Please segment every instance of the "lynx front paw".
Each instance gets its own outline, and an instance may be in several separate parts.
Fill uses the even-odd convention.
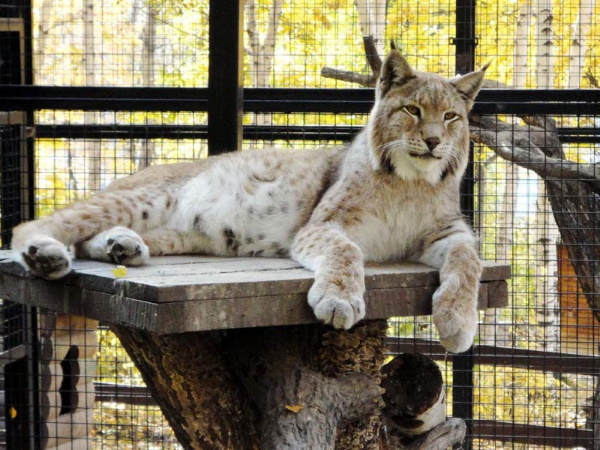
[[[333,325],[337,329],[349,329],[365,316],[365,304],[362,296],[362,292],[354,294],[339,288],[340,283],[330,283],[323,279],[317,279],[308,294],[308,303],[313,309],[316,317],[325,323]],[[350,280],[347,284],[355,284]]]
[[[115,263],[130,266],[141,266],[148,262],[149,258],[149,250],[139,235],[130,229],[122,227],[115,227],[106,234],[105,251],[109,258]]]
[[[456,279],[448,279],[440,286],[433,296],[433,320],[438,330],[441,344],[450,352],[455,353],[460,353],[469,349],[473,343],[477,327],[476,294],[472,294],[469,289],[461,288],[459,281]]]
[[[20,253],[25,264],[34,275],[47,279],[56,279],[66,276],[71,270],[71,264],[72,258],[66,246],[60,242],[50,237],[40,237],[25,241],[24,250]]]
[[[363,299],[358,297],[352,297],[348,300],[335,297],[325,297],[320,300],[313,308],[317,318],[327,324],[331,324],[335,329],[349,329],[364,317],[365,313],[365,305]]]

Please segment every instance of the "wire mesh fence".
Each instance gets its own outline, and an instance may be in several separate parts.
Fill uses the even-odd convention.
[[[459,48],[467,41],[475,55],[466,63],[478,68],[493,59],[488,75],[490,88],[509,87],[523,89],[522,93],[495,94],[472,123],[473,166],[464,192],[471,210],[466,211],[479,235],[482,258],[511,264],[513,277],[509,285],[510,307],[482,312],[476,347],[460,364],[440,346],[430,318],[392,319],[389,331],[389,354],[414,350],[428,355],[441,366],[448,393],[448,416],[467,406],[471,448],[591,448],[600,438],[593,433],[598,385],[600,325],[588,302],[593,294],[578,268],[583,259],[569,249],[575,245],[599,251],[589,232],[599,234],[598,211],[590,208],[595,194],[565,189],[565,196],[578,199],[582,207],[570,228],[581,228],[579,236],[566,242],[555,217],[572,213],[558,208],[556,183],[589,183],[585,170],[599,163],[599,105],[582,96],[528,97],[532,89],[597,88],[598,27],[592,20],[599,6],[592,0],[554,5],[550,2],[484,2],[475,7],[469,2],[352,1],[245,1],[245,88],[355,88],[368,86],[373,68],[365,54],[363,36],[373,36],[375,47],[383,55],[392,38],[416,68],[452,77],[465,60]],[[90,448],[179,448],[174,435],[115,336],[106,328],[83,320],[73,334],[70,319],[4,302],[2,306],[3,374],[5,441],[8,448],[29,448],[33,434],[42,437],[43,444],[81,440]],[[208,1],[179,2],[148,0],[85,2],[39,0],[31,3],[17,1],[0,3],[0,83],[5,85],[34,84],[58,87],[149,87],[144,95],[152,99],[152,88],[181,87],[205,88],[208,84]],[[10,230],[19,220],[42,216],[106,187],[111,181],[150,165],[195,160],[208,156],[206,110],[162,107],[152,110],[119,109],[119,99],[111,98],[111,107],[99,107],[97,101],[68,90],[62,92],[60,107],[30,99],[29,107],[14,107],[18,112],[0,113],[0,142],[1,236],[4,247],[10,240]],[[268,111],[245,111],[243,151],[264,147],[305,148],[344,145],[366,124],[366,117],[359,88],[340,95],[335,112],[294,100],[294,90],[284,93],[289,105]],[[518,157],[551,147],[553,137],[559,138],[564,156],[556,172],[549,154],[526,164]],[[31,407],[33,380],[41,378],[41,409]],[[557,123],[555,129],[544,122],[549,116]],[[544,183],[539,175],[545,172],[553,184]],[[79,99],[68,107],[70,93]],[[468,29],[458,37],[459,26]]]

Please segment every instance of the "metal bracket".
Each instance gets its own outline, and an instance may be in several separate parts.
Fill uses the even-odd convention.
[[[479,41],[478,37],[470,38],[462,38],[450,37],[449,40],[449,44],[452,45],[457,45],[457,41],[461,41],[459,42],[464,43],[470,44],[474,47],[478,45]]]

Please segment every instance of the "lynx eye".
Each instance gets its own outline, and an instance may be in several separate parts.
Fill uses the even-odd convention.
[[[446,112],[444,116],[444,120],[452,120],[458,117],[458,115],[456,113],[452,112]]]
[[[408,112],[408,113],[414,116],[420,117],[421,112],[419,107],[418,107],[414,105],[408,105],[403,108]]]

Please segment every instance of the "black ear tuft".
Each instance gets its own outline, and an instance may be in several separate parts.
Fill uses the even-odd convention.
[[[416,77],[416,75],[414,71],[403,56],[400,51],[395,48],[395,44],[392,43],[392,49],[387,56],[382,66],[379,87],[382,96],[391,89],[392,86],[401,86],[410,80]]]
[[[487,63],[481,70],[469,73],[450,81],[465,99],[472,104],[483,84],[486,69],[489,67],[490,63]]]

